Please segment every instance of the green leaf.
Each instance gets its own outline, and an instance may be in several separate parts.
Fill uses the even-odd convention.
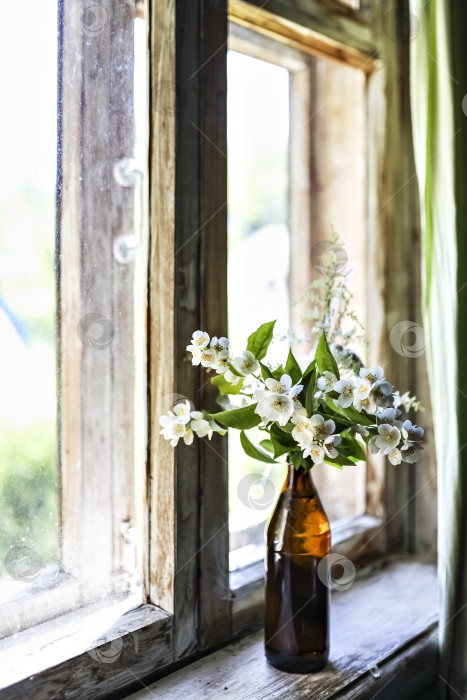
[[[300,367],[296,359],[293,354],[292,349],[290,349],[285,367],[285,373],[291,377],[293,384],[297,384],[301,378],[302,374]]]
[[[341,417],[341,420],[349,425],[359,424],[363,426],[375,425],[375,418],[365,413],[357,411],[353,406],[347,408],[343,408],[336,405],[332,399],[328,396],[327,403],[328,408],[331,412]]]
[[[236,367],[235,367],[231,361],[228,361],[228,365],[230,370],[235,376],[240,377],[244,377],[244,375],[240,373]]]
[[[327,341],[325,333],[323,332],[319,340],[316,351],[315,356],[316,363],[321,375],[326,371],[330,372],[336,376],[338,380],[340,376],[336,360],[332,354]]]
[[[302,379],[304,380],[307,377],[315,370],[316,366],[316,361],[317,360],[313,359],[308,366],[304,372],[303,375]]]
[[[274,449],[274,457],[276,458],[281,455],[297,449],[297,444],[291,434],[282,430],[275,422],[271,427],[270,430],[271,441]]]
[[[295,469],[299,469],[301,467],[307,472],[311,470],[313,466],[313,460],[309,457],[305,458],[301,450],[290,455],[290,458]]]
[[[267,352],[268,348],[273,336],[273,332],[276,321],[272,321],[261,325],[254,333],[249,336],[247,344],[247,350],[253,353],[258,361],[264,358]]]
[[[225,411],[210,415],[211,418],[225,426],[236,429],[242,430],[246,430],[254,427],[260,423],[261,419],[259,415],[255,413],[256,403],[251,405],[228,411]]]
[[[244,431],[241,431],[240,436],[240,441],[244,451],[246,455],[256,460],[270,464],[276,464],[275,460],[271,458],[268,454],[252,443],[247,436]]]
[[[210,419],[209,424],[212,430],[224,436],[227,432],[227,430],[218,425],[214,420]]]
[[[286,373],[284,368],[283,365],[281,365],[272,372],[273,378],[279,381],[282,376],[282,375]]]
[[[316,370],[308,377],[310,377],[306,391],[305,404],[306,411],[308,416],[312,416],[316,410],[316,400],[314,396],[317,390],[317,372]]]
[[[211,379],[211,384],[217,387],[221,395],[234,395],[239,394],[243,386],[244,378],[239,379],[238,383],[234,385],[226,380],[223,374],[219,374],[221,375],[217,375]]]
[[[263,379],[273,378],[273,374],[271,370],[264,364],[260,362],[261,371]]]
[[[341,455],[350,459],[355,463],[361,461],[366,461],[367,457],[365,449],[361,442],[356,438],[350,435],[342,436],[342,442],[338,445],[336,447]]]
[[[269,439],[265,439],[261,441],[260,442],[260,446],[262,446],[267,452],[274,453],[274,449],[272,441]]]

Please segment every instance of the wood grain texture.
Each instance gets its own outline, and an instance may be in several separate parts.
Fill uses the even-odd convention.
[[[348,591],[333,594],[331,610],[331,653],[329,665],[320,673],[301,676],[278,671],[267,664],[263,649],[263,631],[258,632],[211,655],[131,696],[131,700],[143,700],[155,696],[169,700],[183,696],[187,700],[203,698],[250,698],[254,699],[311,697],[320,700],[337,697],[345,697],[351,683],[362,682],[367,695],[360,695],[355,691],[348,698],[372,697],[382,686],[381,680],[371,677],[368,670],[378,664],[385,683],[392,673],[398,673],[401,664],[407,668],[406,679],[415,667],[419,673],[424,663],[434,662],[435,647],[430,640],[421,658],[414,655],[413,664],[401,655],[401,660],[385,672],[386,664],[396,657],[410,641],[428,633],[435,627],[437,616],[436,570],[433,565],[412,562],[397,564],[378,574],[356,581]]]
[[[378,52],[372,41],[372,32],[365,17],[354,10],[339,3],[321,2],[314,0],[295,2],[284,0],[270,0],[266,3],[255,0],[229,0],[229,18],[237,23],[279,40],[312,55],[324,56],[363,70],[369,73],[374,69]]]
[[[199,77],[200,83],[200,121],[196,126],[200,143],[200,226],[201,230],[200,295],[201,325],[213,336],[227,336],[227,103],[227,0],[209,0],[201,5],[201,37]],[[200,538],[200,648],[206,648],[230,638],[229,601],[229,530],[227,438],[215,434],[210,442],[202,441],[201,446],[201,460],[200,485],[201,489]],[[216,408],[215,399],[218,391],[210,383],[208,376],[204,373],[198,394],[200,405]]]
[[[151,106],[150,147],[150,209],[148,341],[149,441],[148,455],[149,461],[149,596],[151,601],[169,612],[174,610],[175,537],[175,456],[173,448],[160,434],[159,417],[172,408],[175,390],[174,337],[175,308],[174,303],[175,189],[175,25],[175,3],[155,0],[151,5],[151,61],[150,84]]]
[[[88,634],[83,636],[84,644],[79,637],[74,644],[75,652],[71,659],[53,666],[42,672],[34,672],[20,682],[3,689],[0,693],[2,700],[14,700],[33,697],[39,700],[93,700],[113,696],[114,692],[122,687],[129,685],[153,672],[154,668],[162,668],[172,661],[172,626],[173,618],[149,606],[143,606],[124,615],[115,623],[110,625],[90,643],[85,641]],[[67,649],[73,648],[73,638],[71,648],[69,637],[74,638],[71,628],[65,641],[69,643]]]
[[[63,564],[67,572],[77,576],[85,599],[118,585],[118,574],[124,574],[122,522],[132,523],[134,515],[134,439],[133,271],[131,266],[117,265],[113,253],[114,239],[130,230],[134,224],[133,193],[115,182],[112,169],[119,157],[132,155],[134,134],[132,93],[133,89],[133,9],[131,4],[112,5],[108,0],[102,3],[105,22],[98,36],[89,37],[81,26],[79,4],[65,0],[61,17],[63,42],[62,89],[60,127],[62,144],[61,157],[60,235],[61,405],[61,453]]]

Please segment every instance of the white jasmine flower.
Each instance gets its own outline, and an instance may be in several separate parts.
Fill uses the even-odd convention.
[[[314,442],[307,446],[303,452],[303,456],[306,457],[310,456],[314,464],[318,464],[324,461],[324,450],[322,446],[318,443]]]
[[[188,345],[186,349],[192,352],[195,350],[201,350],[208,346],[210,340],[210,336],[205,332],[199,330],[194,332],[190,345]]]
[[[317,385],[319,389],[326,393],[332,391],[335,383],[337,382],[337,377],[333,374],[331,372],[325,371],[322,376],[318,379]]]
[[[335,431],[335,424],[332,419],[325,421],[323,417],[319,414],[314,414],[310,419],[311,428],[313,432],[315,440],[325,440],[329,436]]]
[[[277,421],[279,425],[284,426],[292,416],[294,412],[294,403],[292,399],[285,394],[277,394],[277,393],[267,391],[262,399],[258,403],[254,411],[265,421]]]
[[[378,380],[373,384],[371,392],[371,396],[375,402],[378,407],[391,407],[393,404],[393,387],[388,381],[382,380]]]
[[[184,442],[187,446],[192,444],[194,439],[194,435],[193,431],[191,427],[187,427],[185,431],[185,433],[183,437]]]
[[[376,410],[376,405],[374,400],[371,395],[371,385],[367,380],[356,378],[355,383],[353,405],[359,411],[365,410],[368,413],[374,413]]]
[[[376,438],[375,443],[383,453],[387,454],[399,445],[401,437],[401,432],[397,427],[389,424],[382,424],[378,426],[378,431],[379,435]]]
[[[190,350],[192,354],[192,363],[195,367],[196,366],[200,364],[201,360],[202,349],[195,346],[187,346],[187,350]]]
[[[411,423],[411,420],[406,420],[402,425],[402,435],[405,441],[409,442],[414,443],[421,441],[424,435],[424,429]]]
[[[228,350],[229,346],[229,341],[226,337],[222,337],[218,338],[213,336],[210,343],[210,347],[214,349],[218,354]]]
[[[376,382],[384,379],[384,369],[380,366],[375,366],[370,369],[363,367],[360,369],[359,376],[366,381],[371,385],[375,384]]]
[[[273,378],[269,378],[265,380],[265,384],[268,389],[273,392],[281,394],[290,393],[292,386],[292,380],[290,376],[286,374],[283,374],[279,381]]]
[[[170,440],[171,446],[176,447],[180,438],[184,437],[186,430],[186,425],[177,418],[170,411],[168,415],[161,416],[159,421],[162,427],[160,434],[162,434],[166,440]]]
[[[216,365],[217,359],[217,355],[216,351],[212,348],[205,347],[202,351],[200,361],[202,366],[207,368],[211,368]]]
[[[292,436],[301,447],[304,447],[308,445],[313,441],[314,435],[314,430],[309,418],[305,415],[297,413],[291,417],[291,421],[295,426],[292,432]]]
[[[325,404],[327,400],[327,396],[326,395],[323,391],[319,390],[314,394],[314,397],[317,401],[319,405]]]
[[[399,465],[401,462],[402,457],[401,454],[400,450],[396,447],[395,447],[388,453],[387,454],[389,460],[391,464],[395,465]]]
[[[233,362],[235,369],[245,376],[256,372],[259,368],[259,363],[256,359],[255,355],[247,350],[243,352],[241,357],[237,357]]]
[[[184,424],[188,423],[190,419],[190,403],[188,400],[184,400],[177,403],[173,406],[172,411],[173,415],[181,422]]]
[[[235,386],[239,381],[241,378],[233,373],[230,369],[228,369],[224,372],[224,376],[225,380]]]
[[[200,438],[207,436],[209,440],[212,438],[213,430],[207,420],[203,419],[203,415],[200,411],[196,411],[191,413],[192,421],[190,427],[196,434]]]
[[[335,458],[338,456],[338,452],[335,446],[342,442],[342,438],[338,435],[332,435],[324,441],[323,445],[326,455],[331,458]]]
[[[379,454],[380,450],[380,449],[377,444],[377,441],[379,437],[379,435],[377,436],[373,436],[370,440],[368,444],[369,451],[373,454]]]
[[[226,374],[227,371],[229,371],[229,354],[228,350],[224,350],[219,352],[216,351],[216,358],[212,365],[212,368],[215,369],[217,374]]]
[[[391,425],[395,425],[400,431],[402,427],[402,421],[398,421],[396,418],[401,413],[396,408],[392,407],[393,408],[387,408],[382,411],[376,415],[377,422],[382,423],[386,423]]]
[[[334,402],[337,406],[344,408],[348,408],[353,403],[354,395],[354,385],[352,381],[346,380],[338,380],[334,385],[333,389],[339,393],[338,399],[335,399]]]
[[[299,403],[297,398],[303,389],[304,385],[296,384],[289,392],[289,396],[295,401]]]
[[[402,461],[409,463],[414,463],[418,461],[420,451],[423,450],[422,446],[415,442],[411,443],[406,443],[402,446],[401,451]]]
[[[363,437],[365,437],[369,435],[369,431],[363,426],[359,424],[358,424],[351,426],[349,429],[350,434],[353,435],[358,434],[362,436]]]

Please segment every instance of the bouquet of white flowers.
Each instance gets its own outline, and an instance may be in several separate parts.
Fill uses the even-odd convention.
[[[211,438],[213,432],[225,433],[227,428],[239,430],[242,447],[247,455],[262,462],[273,463],[282,455],[286,454],[295,467],[308,471],[315,464],[324,462],[339,468],[366,460],[365,442],[371,453],[384,453],[392,464],[418,461],[424,429],[402,419],[403,398],[384,377],[383,369],[379,366],[368,368],[362,366],[357,356],[341,346],[329,347],[325,331],[321,333],[313,358],[303,371],[290,348],[285,366],[274,367],[265,359],[273,336],[275,321],[261,325],[248,339],[246,349],[238,356],[231,355],[227,337],[210,337],[205,331],[196,331],[187,349],[191,355],[193,365],[200,365],[217,374],[210,381],[218,388],[220,405],[225,409],[219,412],[192,411],[189,401],[182,400],[160,419],[163,435],[175,447],[180,439],[191,445],[195,436]],[[246,432],[256,427],[265,433],[265,438],[255,445]],[[241,406],[234,406],[228,397],[241,397]]]

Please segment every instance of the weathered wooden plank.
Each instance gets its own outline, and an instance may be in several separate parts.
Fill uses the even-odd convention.
[[[60,229],[61,407],[61,444],[63,562],[65,569],[79,578],[85,599],[117,585],[116,574],[121,573],[124,544],[120,524],[132,521],[134,513],[134,457],[133,423],[134,367],[133,338],[133,266],[117,266],[113,254],[113,242],[116,237],[131,230],[134,218],[132,191],[121,187],[113,177],[113,166],[122,155],[132,155],[134,134],[133,115],[133,31],[134,9],[131,3],[113,5],[107,0],[101,4],[99,31],[91,35],[82,21],[83,6],[66,0],[61,14],[63,61],[61,76],[61,110],[60,121],[61,153]]]
[[[102,630],[91,618],[71,619],[63,633],[63,640],[59,640],[62,650],[58,650],[50,631],[44,638],[41,650],[34,649],[34,639],[21,650],[27,654],[26,664],[22,665],[23,680],[2,690],[0,694],[3,700],[35,697],[39,700],[90,700],[108,697],[124,686],[128,686],[170,663],[173,657],[172,646],[173,618],[150,606],[146,605],[128,612]],[[4,670],[11,673],[8,663],[17,663],[17,649],[11,648],[11,659],[2,656]],[[44,656],[48,662],[53,657],[58,660],[44,671],[40,666]],[[93,632],[98,633],[94,639],[89,637]],[[65,662],[57,659],[69,657]]]
[[[119,236],[133,234],[139,243],[134,261],[122,263],[113,256],[113,320],[115,335],[112,344],[112,374],[114,382],[113,403],[113,428],[115,437],[113,443],[113,528],[114,556],[117,562],[116,571],[123,576],[123,586],[133,566],[132,560],[125,561],[125,550],[132,547],[125,542],[124,532],[135,526],[135,333],[142,334],[141,327],[135,328],[135,305],[136,301],[134,297],[135,265],[140,265],[142,269],[147,270],[147,261],[139,259],[145,254],[145,248],[141,239],[142,232],[136,230],[137,219],[135,215],[135,190],[139,192],[142,185],[135,176],[133,186],[123,188],[113,177],[111,189],[112,239],[114,245]],[[134,29],[135,9],[131,2],[114,3],[110,23],[111,40],[109,93],[110,97],[110,130],[112,135],[108,156],[112,164],[134,155],[135,128],[134,121]],[[139,211],[140,222],[144,213]]]
[[[339,3],[311,0],[304,2],[289,2],[285,0],[270,0],[266,3],[255,0],[229,0],[229,18],[236,23],[253,28],[259,32],[286,42],[289,46],[293,46],[311,54],[327,57],[363,70],[369,73],[374,69],[378,52],[373,40],[372,30],[365,17],[354,10]]]
[[[200,298],[201,326],[218,337],[227,335],[227,106],[227,76],[226,67],[227,45],[227,0],[210,0],[201,4],[200,45],[200,121],[196,126],[200,143],[200,232],[201,249],[200,270]],[[201,446],[200,579],[200,648],[207,648],[230,637],[229,602],[229,533],[227,438],[214,435],[210,443],[204,441]],[[215,407],[216,391],[204,373],[198,395],[201,405]]]
[[[200,369],[193,367],[187,359],[186,347],[194,331],[200,327],[199,269],[200,265],[200,183],[199,179],[200,147],[199,135],[192,125],[199,123],[199,103],[200,77],[192,74],[199,63],[200,20],[199,15],[199,3],[182,1],[176,2],[176,82],[168,87],[175,97],[176,104],[170,118],[176,122],[176,149],[177,157],[175,191],[176,224],[175,231],[175,282],[176,336],[175,343],[176,365],[176,392],[191,401],[194,409],[200,407],[197,398],[201,378]],[[200,461],[199,442],[196,437],[194,445],[177,447],[176,526],[175,627],[174,654],[177,659],[190,655],[198,648],[199,592],[199,477]]]
[[[349,685],[359,680],[365,690],[365,695],[358,695],[356,686],[349,697],[372,697],[369,691],[374,687],[374,694],[383,687],[381,681],[370,676],[369,669],[378,665],[385,682],[402,667],[406,679],[413,669],[419,674],[423,660],[433,661],[434,651],[432,642],[422,645],[423,658],[414,650],[411,662],[401,655],[401,662],[387,667],[407,644],[432,630],[437,621],[437,593],[436,570],[433,565],[414,562],[402,562],[355,582],[347,591],[333,594],[331,621],[331,655],[329,664],[322,672],[302,676],[278,671],[267,664],[263,649],[263,631],[258,632],[192,664],[166,678],[131,696],[132,700],[145,700],[153,695],[168,700],[182,696],[188,700],[196,700],[200,697],[251,698],[313,697],[317,700],[347,696]]]

